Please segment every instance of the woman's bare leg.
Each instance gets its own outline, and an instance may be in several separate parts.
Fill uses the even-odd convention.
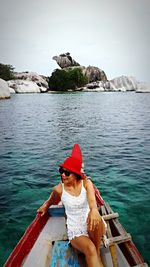
[[[79,250],[81,252],[85,254],[88,267],[103,267],[103,265],[99,260],[99,258],[97,254],[96,248],[92,241],[88,237],[84,236],[79,236],[81,237],[76,237],[70,241],[71,245],[75,248]]]
[[[92,241],[95,245],[97,252],[97,253],[99,257],[101,262],[101,260],[100,249],[102,236],[105,234],[106,234],[106,226],[103,220],[101,220],[101,222],[96,226],[95,227],[93,231],[89,231],[89,236]]]

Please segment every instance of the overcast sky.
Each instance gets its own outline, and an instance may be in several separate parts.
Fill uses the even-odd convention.
[[[82,65],[87,66],[96,66],[104,70],[109,79],[123,75],[134,76],[141,81],[150,82],[150,0],[0,0],[0,62],[6,64],[10,64],[14,66],[16,71],[31,71],[46,75],[50,75],[57,66],[56,62],[51,58],[61,53],[70,52],[73,58]]]

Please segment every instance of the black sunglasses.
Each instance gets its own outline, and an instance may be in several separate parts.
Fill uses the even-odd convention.
[[[61,166],[59,169],[59,173],[62,175],[64,172],[65,176],[70,176],[71,172],[67,171],[69,170],[64,170]]]

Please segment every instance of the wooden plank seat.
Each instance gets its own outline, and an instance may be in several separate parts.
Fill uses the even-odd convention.
[[[55,241],[52,253],[52,255],[50,267],[57,267],[55,266],[64,267],[75,267],[86,266],[86,264],[82,265],[81,264],[77,250],[73,248],[73,247],[69,245],[68,241]]]
[[[112,214],[102,215],[102,216],[105,221],[106,221],[120,217],[119,216],[119,214],[117,213],[110,213]]]
[[[60,206],[56,205],[52,205],[48,210],[48,214],[53,217],[65,217],[66,216],[65,213],[65,209],[63,205],[58,205]]]

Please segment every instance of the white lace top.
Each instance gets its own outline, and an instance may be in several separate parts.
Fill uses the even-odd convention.
[[[77,237],[83,235],[88,236],[87,227],[87,222],[86,222],[89,211],[90,210],[89,207],[87,200],[86,189],[85,190],[83,183],[83,179],[82,181],[82,185],[81,192],[79,196],[73,196],[64,189],[64,185],[62,182],[62,195],[61,200],[63,204],[65,207],[65,209],[67,217],[67,224],[68,236],[69,240],[71,240],[75,237]]]

